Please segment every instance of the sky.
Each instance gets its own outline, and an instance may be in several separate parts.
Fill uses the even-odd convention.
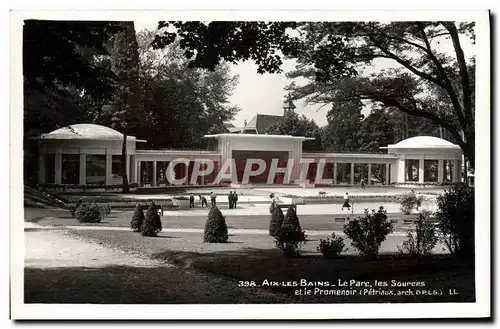
[[[279,74],[258,74],[256,65],[251,61],[242,62],[235,65],[231,65],[232,74],[239,76],[239,82],[230,99],[231,105],[236,105],[241,109],[232,122],[236,126],[243,126],[245,119],[248,123],[256,114],[266,114],[283,115],[283,102],[287,94],[285,87],[292,81],[286,78],[285,73],[294,69],[295,60],[285,60],[282,67],[283,72]],[[320,126],[327,125],[326,115],[329,108],[327,106],[321,107],[321,105],[305,105],[303,100],[296,100],[294,103],[296,107],[295,111],[300,114],[312,119]],[[135,21],[135,26],[137,33],[143,29],[156,29],[156,22],[152,21]],[[473,56],[473,47],[468,40],[462,39],[462,44],[466,57]],[[451,42],[444,44],[435,45],[436,49],[443,51],[449,54],[453,54],[453,50]],[[378,64],[377,67],[371,68],[375,71],[385,68],[393,67],[393,61]],[[369,108],[365,108],[362,114],[367,115],[369,112]]]

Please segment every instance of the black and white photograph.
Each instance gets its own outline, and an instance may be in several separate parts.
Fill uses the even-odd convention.
[[[11,226],[11,303],[13,319],[192,319],[393,318],[491,318],[490,143],[490,13],[486,11],[405,11],[389,12],[351,11],[347,12],[185,11],[11,11],[11,125],[18,127],[11,131]]]

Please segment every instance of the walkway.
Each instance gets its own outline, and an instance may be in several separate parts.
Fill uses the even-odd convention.
[[[335,204],[321,204],[299,205],[297,207],[297,215],[331,215],[348,216],[352,212],[346,209],[342,210],[340,202]],[[265,204],[239,204],[237,209],[229,209],[224,206],[219,208],[224,216],[237,216],[260,215],[269,215],[269,203]],[[365,208],[370,209],[378,209],[380,205],[383,205],[385,210],[389,213],[399,213],[401,212],[399,203],[391,202],[379,202],[369,202],[353,203],[354,207],[354,212],[358,214],[362,214]],[[205,208],[194,208],[196,209],[174,210],[164,210],[164,216],[178,217],[189,216],[199,216],[206,217],[208,210]],[[423,202],[421,209],[427,209],[433,211],[437,210],[435,202]]]
[[[285,303],[290,302],[286,297],[257,289],[237,287],[237,282],[198,272],[183,269],[74,237],[61,230],[55,231],[30,223],[25,223],[25,303],[100,303],[125,304],[129,303],[146,304],[180,304],[184,303],[195,304],[228,303]],[[175,319],[171,314],[164,317]]]

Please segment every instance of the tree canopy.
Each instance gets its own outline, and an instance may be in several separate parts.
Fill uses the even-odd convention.
[[[191,66],[212,69],[223,60],[233,63],[244,60],[255,60],[259,73],[268,72],[272,73],[281,72],[282,58],[297,58],[299,66],[313,81],[307,93],[297,94],[296,99],[308,95],[322,101],[334,101],[368,100],[429,121],[446,129],[460,146],[474,168],[474,81],[471,77],[471,68],[475,64],[466,58],[462,45],[464,35],[474,40],[474,24],[469,22],[313,22],[169,22],[161,21],[158,27],[166,32],[155,39],[154,46],[160,48],[178,39]],[[435,103],[429,101],[429,95],[436,96],[436,88],[445,96],[442,100],[450,104],[449,112],[437,111]],[[379,70],[366,75],[365,69],[381,60],[391,61],[397,67],[392,70]],[[438,43],[450,44],[453,56],[440,50]],[[350,94],[337,95],[346,83],[351,83]],[[296,33],[289,33],[293,29]]]

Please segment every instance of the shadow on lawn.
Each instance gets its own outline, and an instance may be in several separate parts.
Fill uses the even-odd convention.
[[[286,301],[283,297],[267,294],[249,294],[248,290],[228,286],[227,281],[223,280],[211,280],[207,282],[206,278],[187,273],[175,267],[142,267],[120,266],[108,266],[104,267],[70,267],[48,268],[25,268],[24,303],[77,303],[108,304],[183,304],[187,303],[200,304],[251,303],[276,303]]]
[[[153,255],[154,258],[164,260],[180,266],[189,267],[223,276],[234,280],[251,281],[260,286],[264,280],[280,282],[292,282],[292,286],[280,284],[280,286],[268,288],[286,294],[300,302],[336,303],[342,302],[475,302],[475,290],[474,267],[456,262],[450,255],[434,255],[417,258],[396,254],[383,254],[374,260],[352,255],[345,255],[333,260],[327,260],[317,254],[307,253],[295,258],[284,258],[280,250],[267,250],[251,248],[219,252],[212,253],[202,253],[175,251],[167,251]],[[423,282],[423,287],[412,288],[415,295],[382,296],[378,295],[366,296],[353,296],[340,298],[339,296],[294,296],[296,289],[300,289],[301,279],[312,283],[323,282],[337,285],[339,280],[367,281],[374,285],[374,281],[386,281],[390,286],[393,280],[400,282]],[[425,290],[425,294],[434,290],[440,291],[442,295],[417,295],[416,289]],[[408,290],[408,286],[385,287],[384,289],[393,291]],[[449,290],[454,289],[460,295],[450,295]],[[348,285],[347,289],[357,287]],[[294,280],[299,286],[293,286]],[[324,287],[321,289],[338,289],[332,288]]]

